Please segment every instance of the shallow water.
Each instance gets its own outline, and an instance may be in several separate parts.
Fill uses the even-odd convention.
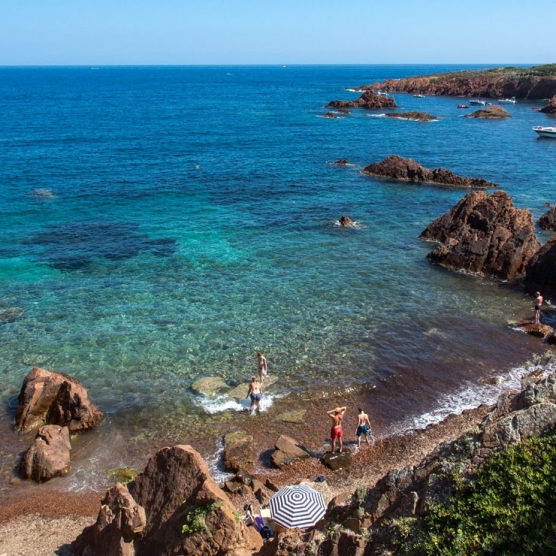
[[[516,286],[446,271],[430,265],[425,257],[433,246],[416,238],[426,226],[456,203],[466,191],[393,183],[360,175],[363,166],[395,153],[411,157],[430,168],[444,166],[460,174],[486,178],[499,184],[537,218],[554,199],[556,141],[538,139],[530,128],[550,120],[526,102],[505,106],[513,118],[505,121],[466,120],[456,106],[461,99],[395,95],[399,105],[408,110],[425,110],[441,118],[427,123],[373,117],[364,110],[333,120],[321,118],[328,100],[359,96],[344,89],[381,79],[456,69],[452,66],[293,66],[269,67],[32,68],[0,68],[0,212],[0,310],[19,307],[24,315],[0,325],[0,396],[4,410],[0,416],[2,478],[9,477],[28,438],[20,439],[12,430],[15,400],[25,374],[35,365],[72,374],[86,385],[92,398],[108,415],[101,429],[76,441],[71,488],[79,489],[102,480],[102,468],[130,462],[163,440],[197,442],[207,454],[217,452],[220,431],[238,418],[232,403],[208,404],[188,390],[193,381],[204,376],[220,375],[232,386],[246,381],[256,368],[255,353],[264,349],[271,372],[281,378],[264,410],[274,412],[273,400],[287,407],[302,398],[339,400],[359,397],[371,405],[371,415],[384,434],[404,430],[459,407],[484,394],[478,379],[492,375],[510,376],[541,344],[509,328],[506,322],[530,315],[533,301]],[[334,224],[343,213],[362,224],[356,229],[343,229]],[[329,163],[342,157],[354,164],[343,168]],[[51,196],[33,193],[37,189],[50,190]],[[96,461],[100,477],[91,476]]]

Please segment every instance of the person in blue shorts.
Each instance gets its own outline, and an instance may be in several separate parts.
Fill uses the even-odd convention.
[[[263,392],[263,388],[262,384],[257,381],[257,377],[252,377],[252,380],[249,386],[248,396],[251,400],[251,408],[256,407],[256,409],[260,409],[260,403],[262,396]]]
[[[361,437],[364,436],[367,444],[371,444],[369,442],[368,434],[370,430],[370,423],[368,415],[362,410],[364,409],[359,408],[358,421],[356,432],[358,442],[358,446],[360,449],[361,441]]]

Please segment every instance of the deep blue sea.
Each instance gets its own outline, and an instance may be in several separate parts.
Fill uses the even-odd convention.
[[[464,119],[456,98],[394,95],[402,109],[427,111],[441,118],[429,123],[392,120],[364,110],[334,120],[323,118],[330,99],[355,99],[359,94],[344,90],[383,79],[456,70],[463,66],[216,66],[208,67],[126,67],[0,68],[0,312],[14,308],[21,316],[0,323],[1,480],[7,482],[29,437],[20,438],[12,426],[22,379],[34,365],[71,374],[85,384],[92,400],[108,414],[102,428],[75,441],[73,474],[59,488],[84,488],[94,480],[92,469],[131,464],[137,452],[159,441],[197,442],[206,455],[217,452],[221,429],[249,420],[234,401],[201,399],[189,390],[194,379],[218,375],[233,386],[248,379],[257,366],[252,356],[262,349],[278,382],[264,404],[265,419],[304,400],[366,400],[379,435],[393,434],[440,419],[448,413],[486,401],[515,384],[526,360],[543,346],[508,326],[508,322],[532,315],[532,301],[518,286],[446,271],[431,265],[425,257],[434,246],[416,239],[423,229],[465,195],[466,191],[395,183],[362,176],[361,168],[392,154],[411,157],[430,169],[443,166],[459,174],[480,177],[500,184],[519,208],[528,208],[537,219],[556,198],[556,140],[538,139],[531,127],[555,122],[531,109],[543,103],[520,102],[505,107],[513,117],[500,122]],[[357,229],[342,229],[335,223],[344,214],[361,223]],[[342,157],[353,164],[344,168],[330,163]],[[482,382],[493,375],[501,377],[497,387]]]

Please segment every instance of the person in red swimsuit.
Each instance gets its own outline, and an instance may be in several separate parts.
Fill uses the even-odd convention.
[[[339,440],[339,453],[342,453],[343,449],[343,436],[342,421],[344,416],[347,409],[346,407],[338,407],[334,409],[327,412],[327,415],[332,419],[333,425],[331,430],[332,448],[332,453],[335,453],[336,445],[336,441]]]

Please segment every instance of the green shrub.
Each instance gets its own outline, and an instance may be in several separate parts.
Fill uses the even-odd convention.
[[[221,501],[217,501],[207,506],[196,507],[188,511],[185,516],[185,522],[182,528],[182,533],[187,534],[191,534],[197,532],[202,532],[207,531],[206,523],[205,521],[207,514],[223,506],[225,502]]]
[[[532,438],[490,458],[482,469],[478,471],[471,482],[466,483],[458,482],[456,494],[449,508],[435,506],[429,515],[422,520],[417,532],[418,540],[411,546],[405,546],[405,553],[419,555],[457,556],[464,555],[545,555],[556,554],[556,434],[552,432],[543,438]]]

